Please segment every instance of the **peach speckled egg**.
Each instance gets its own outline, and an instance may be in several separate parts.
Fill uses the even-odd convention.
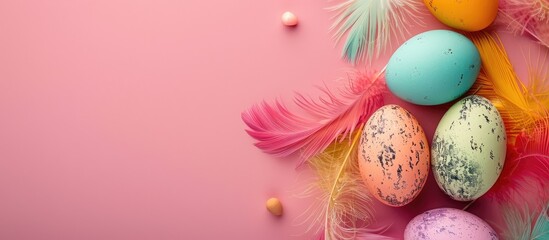
[[[421,191],[427,179],[430,167],[430,153],[427,140],[424,131],[416,119],[405,109],[397,105],[387,105],[375,111],[364,127],[360,141],[359,150],[359,164],[362,177],[370,193],[383,203],[390,206],[402,206],[411,202]]]

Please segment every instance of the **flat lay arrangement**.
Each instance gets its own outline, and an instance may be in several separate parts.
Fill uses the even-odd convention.
[[[169,0],[19,0],[0,2],[0,240],[136,240],[213,239],[246,240],[457,239],[549,240],[549,7],[549,0],[241,0],[237,1]]]
[[[549,178],[549,57],[545,55],[532,56],[525,52],[528,63],[528,79],[519,79],[497,31],[506,31],[538,43],[541,49],[549,48],[549,2],[537,0],[524,1],[508,0],[465,1],[415,0],[347,0],[328,9],[334,13],[332,29],[335,41],[342,44],[342,57],[354,68],[339,86],[322,87],[318,98],[296,93],[291,109],[281,101],[265,100],[242,113],[247,133],[256,140],[256,146],[264,152],[279,157],[299,155],[295,171],[309,169],[315,172],[316,178],[307,191],[312,207],[304,210],[304,223],[310,225],[307,234],[313,239],[393,239],[383,234],[392,226],[373,226],[382,216],[376,214],[372,206],[373,200],[397,208],[410,204],[421,193],[431,173],[442,191],[452,200],[469,203],[462,209],[450,208],[433,208],[412,219],[401,234],[406,239],[549,239],[549,189],[546,185]],[[447,111],[439,121],[433,136],[427,136],[420,121],[405,108],[383,101],[389,95],[427,109],[437,105],[448,104]],[[422,24],[422,16],[436,18],[452,30],[433,29],[415,35],[409,34],[408,23]],[[371,66],[390,46],[399,43],[383,69],[375,69]],[[470,212],[470,207],[483,202],[497,213],[481,218]],[[288,12],[282,16],[283,25],[296,26],[298,17]],[[267,206],[272,213],[272,200]]]

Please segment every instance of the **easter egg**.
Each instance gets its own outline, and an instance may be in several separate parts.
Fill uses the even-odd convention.
[[[432,30],[414,36],[397,49],[388,62],[386,70],[386,83],[391,92],[403,100],[420,105],[436,105],[446,103],[456,99],[462,95],[473,85],[480,71],[481,63],[479,52],[473,43],[466,37],[456,32],[444,30]]]
[[[428,143],[424,131],[414,116],[402,107],[395,105],[387,105],[374,112],[365,125],[361,136],[359,148],[359,164],[361,175],[369,192],[377,199],[388,206],[402,206],[411,202],[421,191],[426,181],[430,166]]]
[[[450,27],[466,31],[479,31],[489,26],[496,18],[498,11],[498,0],[422,0],[432,14],[441,22]]]
[[[489,190],[497,180],[503,168],[506,154],[506,134],[504,124],[500,115],[495,106],[486,98],[472,94],[455,103],[445,114],[440,121],[434,134],[431,151],[432,167],[434,175],[439,187],[448,195],[455,200],[466,201],[477,199]]]
[[[429,240],[452,239],[498,240],[496,232],[484,221],[478,217],[470,213],[461,210],[449,208],[440,208],[427,211],[413,218],[407,225],[404,232],[404,240]]]

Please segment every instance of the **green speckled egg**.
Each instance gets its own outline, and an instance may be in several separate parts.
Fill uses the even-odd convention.
[[[473,43],[466,37],[456,32],[445,30],[433,30],[416,35],[407,41],[391,56],[386,69],[386,79],[387,85],[391,92],[403,100],[420,105],[436,105],[446,103],[456,99],[465,93],[473,84],[478,76],[481,65],[479,52]]]
[[[461,201],[470,201],[478,198],[488,191],[496,181],[502,171],[506,154],[506,134],[503,121],[495,106],[488,99],[475,95],[464,98],[453,105],[444,115],[438,125],[433,138],[431,153],[431,161],[433,173],[440,188],[453,199]]]

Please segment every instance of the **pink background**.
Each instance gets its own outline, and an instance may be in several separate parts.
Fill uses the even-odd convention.
[[[0,239],[308,239],[312,234],[303,234],[305,227],[297,225],[295,219],[312,201],[296,197],[309,174],[294,171],[295,159],[278,159],[263,153],[252,145],[253,141],[245,132],[240,113],[256,102],[278,98],[290,102],[294,90],[316,95],[313,85],[330,84],[352,67],[339,58],[340,46],[335,46],[329,31],[331,13],[326,10],[332,3],[315,0],[240,1],[166,0],[63,0],[41,1],[20,0],[0,2]],[[394,223],[388,234],[400,237],[407,222],[415,215],[434,207],[462,207],[466,204],[449,200],[439,189],[431,176],[425,189],[416,201],[403,208],[376,206],[380,224]],[[400,103],[419,119],[430,139],[438,121],[448,106],[430,107],[411,106],[389,96],[387,103]],[[536,49],[524,39],[518,41],[504,35],[504,44],[515,47],[511,54],[519,70],[525,66],[520,50]],[[271,196],[281,198],[286,214],[280,218],[273,217],[265,209],[264,202]],[[298,28],[286,28],[280,24],[280,15],[287,10],[293,11],[300,19]],[[427,15],[428,29],[444,28]],[[386,63],[390,51],[372,67],[378,69]],[[422,28],[415,28],[414,33],[422,32]]]

